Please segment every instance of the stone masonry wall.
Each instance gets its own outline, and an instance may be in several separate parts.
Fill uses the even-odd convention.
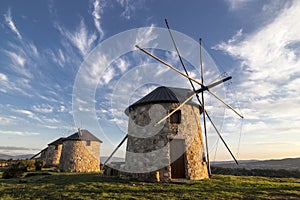
[[[47,154],[47,150],[49,149],[42,151],[41,153],[40,160],[44,162],[45,162],[46,165]]]
[[[98,159],[99,163],[100,161],[100,142],[96,141],[91,141],[90,144],[90,146],[86,146],[86,147],[95,158]]]
[[[46,163],[45,165],[49,167],[58,166],[59,164],[60,159],[61,155],[62,148],[62,144],[58,144],[60,145],[57,145],[57,147],[54,145],[49,145],[46,153],[46,157],[45,161]]]
[[[186,174],[188,179],[193,180],[197,180],[205,178],[208,178],[207,164],[205,159],[204,146],[201,127],[200,122],[200,117],[199,108],[191,105],[187,105],[182,107],[181,111],[182,113],[182,122],[179,127],[178,136],[174,137],[183,138],[185,139],[186,153],[185,151],[186,157]]]
[[[170,161],[170,148],[169,139],[184,139],[186,149],[185,162],[186,178],[192,180],[196,180],[208,177],[206,163],[203,159],[203,143],[200,122],[200,116],[198,107],[190,105],[186,105],[181,108],[181,124],[170,124],[168,118],[166,123],[162,125],[157,132],[151,133],[152,129],[148,127],[151,118],[150,114],[152,105],[144,105],[137,107],[129,112],[129,125],[125,164],[123,171],[126,171],[120,174],[122,178],[131,178],[148,181],[158,180],[158,176],[160,181],[167,181],[171,180],[171,170],[170,163],[174,161]],[[165,113],[163,113],[163,117],[171,110],[177,108],[179,104],[175,103],[162,103],[155,105],[159,105]],[[137,125],[132,126],[132,122]],[[144,137],[140,138],[139,134]]]
[[[69,172],[99,172],[100,170],[100,163],[99,158],[100,156],[96,158],[96,157],[91,154],[89,150],[86,146],[86,141],[82,141],[68,140],[63,142],[62,154],[61,155],[59,167],[60,171]],[[94,144],[91,141],[91,145],[93,145],[98,146],[98,145]],[[98,141],[99,145],[99,154],[100,154],[100,144]]]

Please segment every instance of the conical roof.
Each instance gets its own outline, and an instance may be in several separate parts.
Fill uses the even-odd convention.
[[[78,132],[76,132],[68,137],[64,139],[64,141],[67,140],[80,140],[89,141],[87,140],[93,141],[97,141],[101,143],[103,142],[87,130],[80,130],[79,128]]]
[[[62,144],[65,139],[66,138],[62,137],[48,144],[49,145],[58,145]]]
[[[126,114],[128,114],[128,111],[134,107],[148,104],[159,103],[181,103],[184,101],[193,94],[193,91],[188,89],[180,88],[175,88],[163,86],[160,86],[145,96],[128,107],[125,111]],[[189,101],[188,104],[197,105],[197,104],[192,101]]]

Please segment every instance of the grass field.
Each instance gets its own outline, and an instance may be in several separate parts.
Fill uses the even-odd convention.
[[[187,183],[149,183],[132,181],[128,181],[111,178],[105,178],[98,174],[88,174],[48,173],[51,175],[43,174],[29,174],[35,176],[26,177],[19,179],[0,179],[0,199],[300,199],[300,179],[295,179],[255,177],[245,177],[218,175],[214,175],[211,179]]]

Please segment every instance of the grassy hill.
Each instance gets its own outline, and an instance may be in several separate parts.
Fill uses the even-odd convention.
[[[210,179],[200,181],[184,183],[151,183],[121,180],[113,178],[102,177],[100,174],[91,173],[79,174],[57,173],[50,173],[48,175],[42,174],[29,174],[34,176],[27,177],[20,179],[12,179],[6,180],[0,179],[0,199],[105,199],[196,199],[300,199],[300,179],[284,178],[244,177],[220,175],[215,175]]]

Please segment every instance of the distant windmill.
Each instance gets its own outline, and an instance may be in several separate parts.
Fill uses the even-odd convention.
[[[205,141],[206,151],[206,158],[207,166],[206,164],[208,176],[211,175],[209,154],[208,149],[207,128],[207,124],[206,119],[207,117],[214,129],[230,154],[234,160],[237,165],[239,163],[221,135],[220,131],[218,129],[210,116],[205,109],[205,105],[204,92],[208,92],[217,99],[225,105],[240,117],[243,118],[243,115],[238,112],[228,104],[221,98],[210,89],[225,82],[231,79],[231,75],[226,77],[221,80],[217,80],[207,85],[204,84],[204,73],[202,57],[202,39],[199,40],[200,48],[200,56],[201,78],[201,82],[191,77],[188,72],[178,49],[167,20],[165,20],[166,25],[168,29],[173,44],[176,51],[181,64],[185,72],[182,72],[170,64],[137,45],[136,46],[138,49],[155,59],[188,79],[193,90],[190,92],[186,89],[160,87],[155,90],[149,94],[132,105],[128,107],[127,111],[128,116],[132,116],[130,112],[134,112],[134,108],[139,108],[139,106],[146,105],[152,105],[155,103],[176,103],[176,99],[177,100],[178,106],[170,111],[166,116],[156,122],[153,126],[158,126],[167,119],[172,120],[171,118],[182,109],[187,109],[185,105],[191,104],[191,100],[196,97],[199,104],[198,109],[200,110],[195,113],[203,114],[203,121]],[[138,140],[132,138],[127,134],[121,142],[104,163],[105,166],[107,163],[117,150],[123,143],[126,139],[130,139],[131,146],[136,145]],[[197,172],[189,174],[187,176],[195,176],[194,180],[198,179],[200,176],[195,175]],[[179,96],[176,94],[184,94],[180,101],[179,100],[175,98]],[[195,83],[201,86],[200,90],[195,88]],[[200,120],[200,116],[197,117],[196,124]],[[187,162],[193,163],[190,159],[190,162],[186,157]],[[189,171],[190,169],[185,168],[184,171]],[[198,148],[194,147],[198,150],[202,148],[202,146]],[[201,146],[201,136],[199,139]],[[170,106],[164,104],[165,108],[166,107]],[[143,118],[147,117],[147,113]],[[131,149],[129,148],[127,143],[127,149]],[[168,170],[163,171],[168,173]],[[175,95],[174,99],[172,95]],[[142,110],[146,110],[143,107]],[[181,114],[177,116],[181,117]],[[134,146],[133,149],[137,149]],[[170,151],[169,154],[173,154]],[[160,171],[160,177],[162,174]],[[193,156],[192,160],[195,159]],[[172,139],[168,141],[171,142]],[[201,97],[198,95],[201,94]],[[167,137],[169,138],[169,134]],[[192,177],[189,179],[193,179]]]

